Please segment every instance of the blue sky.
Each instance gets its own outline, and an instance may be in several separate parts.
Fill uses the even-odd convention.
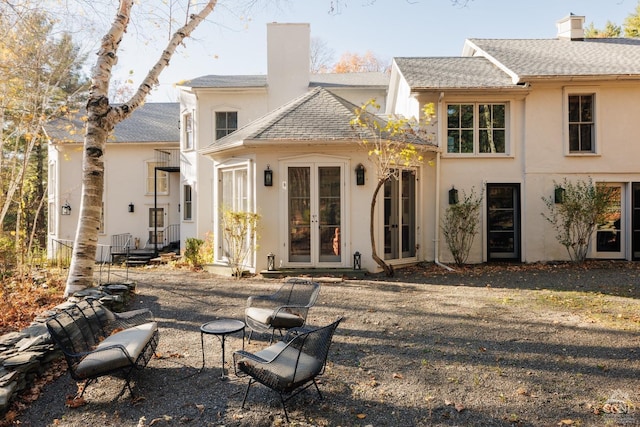
[[[225,8],[221,0],[210,17],[210,21],[197,29],[192,40],[187,40],[187,48],[179,51],[161,77],[161,86],[153,94],[150,101],[175,101],[174,82],[209,74],[266,74],[266,22],[310,22],[312,36],[323,40],[334,53],[336,61],[343,52],[363,54],[368,51],[390,62],[394,56],[459,56],[466,38],[553,38],[556,34],[556,21],[572,13],[585,16],[587,25],[592,22],[599,29],[609,20],[621,26],[629,14],[635,11],[638,0],[472,0],[465,7],[453,6],[450,0],[340,0],[347,5],[336,14],[328,14],[330,0],[282,0],[276,5],[255,9],[250,15],[241,16]],[[132,39],[130,31],[128,39],[123,42],[117,72],[124,77],[133,69],[133,81],[140,80],[155,60],[164,42],[142,44]]]

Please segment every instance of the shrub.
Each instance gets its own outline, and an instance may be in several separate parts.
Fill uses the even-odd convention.
[[[556,231],[556,238],[566,249],[572,261],[580,263],[585,261],[592,236],[598,225],[604,222],[614,199],[616,195],[615,188],[604,185],[594,185],[591,179],[586,180],[579,180],[574,183],[570,182],[565,179],[561,186],[554,182],[556,189],[560,187],[564,189],[561,203],[556,203],[555,196],[542,198],[547,207],[548,213],[541,213],[545,219],[551,223]]]
[[[467,261],[472,244],[475,237],[479,230],[479,225],[478,218],[482,200],[482,191],[477,197],[472,187],[470,194],[463,193],[463,199],[460,203],[449,205],[446,211],[441,228],[447,244],[456,264],[461,266]]]
[[[187,238],[185,242],[185,247],[184,256],[187,262],[191,265],[195,267],[201,267],[203,264],[200,253],[200,249],[204,243],[203,239],[193,238]]]

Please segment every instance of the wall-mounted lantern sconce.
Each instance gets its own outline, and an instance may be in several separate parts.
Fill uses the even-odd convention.
[[[563,187],[559,186],[556,186],[554,192],[554,202],[557,204],[561,204],[564,202],[565,192],[566,191]]]
[[[270,168],[270,165],[267,165],[267,167],[264,171],[264,186],[268,186],[269,187],[273,185],[273,172]]]
[[[71,207],[68,202],[65,202],[61,207],[61,215],[70,215],[71,211]]]
[[[356,183],[359,187],[360,186],[365,184],[365,168],[361,163],[356,166],[355,170],[356,176]]]
[[[274,254],[270,252],[267,256],[267,270],[270,271],[275,271],[275,256]]]
[[[359,251],[356,251],[353,256],[353,262],[354,270],[361,270],[361,255]]]
[[[132,203],[131,202],[128,206],[128,211],[129,213],[133,213],[134,211],[134,204]]]
[[[452,185],[452,189],[450,189],[448,194],[449,196],[449,203],[450,205],[454,205],[458,203],[459,201],[458,194],[458,190],[453,187]]]

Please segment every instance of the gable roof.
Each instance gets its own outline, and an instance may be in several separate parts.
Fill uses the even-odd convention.
[[[139,143],[152,142],[180,142],[180,128],[179,124],[180,110],[180,103],[146,103],[132,112],[130,117],[117,124],[112,134],[108,140],[109,143],[118,143],[135,142]],[[50,139],[60,142],[83,142],[85,123],[83,119],[85,112],[78,112],[72,119],[60,118],[45,125],[45,129]]]
[[[512,76],[514,82],[522,82],[536,78],[571,77],[619,77],[640,78],[640,39],[620,38],[596,38],[580,40],[543,39],[468,39],[465,44],[464,55],[479,55],[487,58]]]
[[[251,145],[262,142],[273,144],[278,141],[290,144],[300,142],[306,144],[310,141],[323,142],[359,142],[363,137],[372,138],[376,136],[370,131],[363,135],[363,130],[351,127],[351,121],[355,116],[355,110],[359,107],[323,88],[316,88],[213,143],[203,150],[203,154],[218,152],[237,147]],[[385,122],[382,118],[373,115],[369,116],[384,126]],[[432,144],[428,144],[423,141],[412,141],[422,143],[423,145],[435,148]]]
[[[414,89],[425,89],[460,88],[464,89],[485,88],[512,88],[516,86],[507,74],[485,58],[479,57],[436,57],[432,58],[424,57],[411,58],[405,57],[399,57],[394,60],[408,84]]]

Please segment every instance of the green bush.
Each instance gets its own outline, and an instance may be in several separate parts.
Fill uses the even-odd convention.
[[[201,239],[195,238],[187,238],[185,243],[185,247],[184,256],[187,262],[191,265],[195,267],[201,267],[204,263],[201,256],[200,251],[201,248],[205,242]]]

